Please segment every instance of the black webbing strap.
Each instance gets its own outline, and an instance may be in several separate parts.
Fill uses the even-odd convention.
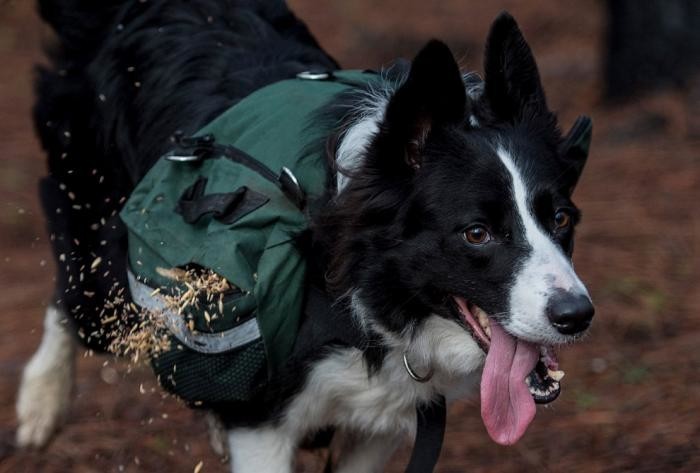
[[[233,223],[247,214],[267,203],[269,199],[263,195],[243,186],[230,193],[218,193],[208,194],[204,193],[207,182],[206,178],[200,177],[195,183],[184,191],[175,208],[175,212],[181,215],[187,223],[193,224],[206,214],[212,214],[215,219],[227,224]]]
[[[362,349],[366,343],[366,338],[363,332],[351,318],[337,310],[333,309],[331,300],[325,292],[312,284],[308,287],[304,311],[306,319],[305,323],[302,327],[298,337],[299,345],[295,351],[297,355],[302,358],[309,356],[318,351],[319,346],[338,345]],[[313,340],[313,344],[305,345],[304,340]]]
[[[333,309],[330,300],[325,292],[311,286],[308,291],[305,311],[307,319],[300,332],[294,356],[303,359],[318,351],[318,345],[337,344],[362,348],[366,343],[366,338],[363,332],[353,323],[351,318]],[[444,396],[439,395],[432,403],[421,404],[416,407],[417,421],[416,436],[410,461],[405,473],[431,473],[438,461],[442,446],[445,431],[446,419],[446,402]],[[304,340],[314,340],[314,344],[305,345]],[[330,471],[330,459],[326,467]]]
[[[357,88],[367,86],[368,81],[349,77],[340,71],[334,71],[326,69],[321,69],[317,70],[309,70],[301,72],[296,75],[297,79],[324,82],[332,81]],[[368,69],[361,71],[364,75],[365,74],[380,78],[380,76],[376,71]]]
[[[417,421],[417,427],[416,436],[411,457],[408,465],[406,469],[406,473],[431,473],[438,462],[442,446],[445,431],[446,419],[446,402],[444,396],[439,396],[437,400],[432,403],[420,405],[416,407]]]

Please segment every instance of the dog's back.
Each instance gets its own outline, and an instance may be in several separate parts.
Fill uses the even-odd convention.
[[[81,338],[91,347],[103,349],[108,341],[96,335],[105,300],[120,301],[125,283],[125,231],[116,214],[133,187],[160,155],[171,146],[170,138],[177,129],[191,134],[224,110],[258,88],[308,69],[337,67],[334,61],[321,50],[306,28],[282,2],[238,2],[212,0],[128,2],[121,0],[95,3],[83,0],[40,0],[41,15],[56,31],[59,45],[51,50],[52,68],[40,68],[37,81],[38,100],[34,111],[36,127],[48,156],[50,176],[42,181],[41,192],[59,267],[56,300],[76,320]]]

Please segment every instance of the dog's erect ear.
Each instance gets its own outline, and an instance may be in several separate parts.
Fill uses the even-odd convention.
[[[569,178],[567,181],[568,193],[571,194],[581,174],[587,159],[589,151],[592,135],[592,120],[586,116],[579,116],[569,132],[565,137],[561,145],[559,152],[569,171]]]
[[[485,77],[485,95],[492,111],[499,120],[516,123],[548,114],[545,97],[534,57],[515,20],[509,13],[503,12],[496,19],[492,25],[487,41],[484,61]]]
[[[382,126],[383,145],[393,149],[382,150],[403,158],[404,163],[417,170],[421,164],[421,152],[427,136],[433,128],[442,124],[460,123],[464,121],[466,102],[466,94],[463,80],[458,66],[449,48],[442,42],[432,39],[417,55],[412,63],[408,78],[389,101]]]

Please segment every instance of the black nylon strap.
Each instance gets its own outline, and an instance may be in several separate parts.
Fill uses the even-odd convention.
[[[444,437],[446,421],[446,402],[444,396],[441,396],[433,403],[417,406],[416,410],[417,418],[417,431],[412,454],[408,465],[406,469],[406,473],[429,473],[433,471],[438,461]]]
[[[351,318],[333,309],[331,300],[327,294],[312,284],[308,289],[304,311],[306,318],[306,323],[302,329],[304,331],[299,341],[314,340],[315,344],[310,344],[305,348],[302,343],[297,353],[303,358],[317,352],[319,346],[325,346],[335,344],[363,349],[367,340],[364,334],[356,325]]]
[[[267,203],[269,199],[263,195],[243,186],[230,193],[217,193],[204,195],[204,191],[207,182],[206,178],[200,177],[195,183],[184,191],[176,206],[175,211],[180,214],[187,223],[193,224],[206,214],[212,214],[214,218],[226,224],[233,223],[247,214]]]
[[[366,86],[368,82],[364,81],[354,80],[331,73],[331,77],[330,80],[346,85],[352,86],[357,88]],[[376,76],[378,79],[380,76],[376,71],[367,69],[362,71],[363,73]]]
[[[301,327],[293,355],[295,359],[304,360],[319,352],[319,346],[331,344],[337,344],[345,346],[352,346],[362,349],[367,345],[366,335],[352,322],[350,317],[345,316],[332,308],[331,301],[326,293],[311,285],[308,290],[305,309],[306,321]],[[431,403],[418,405],[416,409],[417,421],[417,430],[412,455],[405,473],[432,473],[437,463],[442,447],[446,422],[446,402],[444,396],[439,396]],[[311,340],[315,343],[305,343]],[[330,466],[326,464],[327,472]]]

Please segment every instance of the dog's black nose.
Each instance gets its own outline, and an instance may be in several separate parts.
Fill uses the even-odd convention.
[[[547,314],[550,321],[555,328],[561,333],[567,335],[573,335],[581,332],[587,329],[590,324],[594,314],[594,308],[588,296],[580,293],[573,293],[565,291],[559,291],[550,298],[547,308]]]

